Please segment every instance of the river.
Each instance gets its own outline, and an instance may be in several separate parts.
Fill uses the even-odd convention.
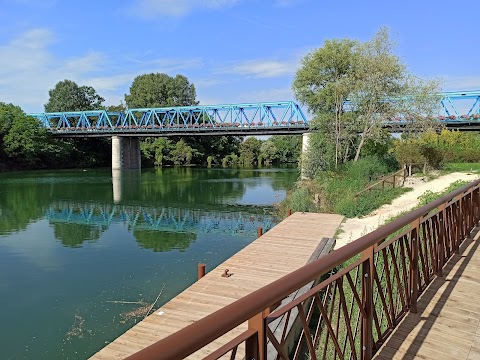
[[[112,174],[111,169],[0,173],[0,359],[85,359],[124,332],[140,319],[132,317],[132,311],[146,304],[152,304],[161,292],[156,307],[160,306],[196,281],[197,263],[205,262],[209,271],[254,240],[258,225],[267,229],[275,224],[272,205],[281,201],[298,176],[296,168],[232,169],[181,168],[146,169]]]

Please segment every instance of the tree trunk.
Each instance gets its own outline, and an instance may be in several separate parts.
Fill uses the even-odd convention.
[[[344,153],[343,163],[346,163],[348,159],[349,148],[350,144],[348,142],[346,145],[345,155]]]
[[[362,147],[363,147],[365,141],[365,137],[363,133],[361,136],[361,139],[355,155],[354,162],[358,161]]]

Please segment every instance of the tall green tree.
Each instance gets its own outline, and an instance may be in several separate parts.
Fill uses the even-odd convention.
[[[434,92],[438,92],[438,83],[434,81],[416,81],[414,76],[407,71],[406,65],[402,63],[399,57],[393,53],[394,45],[389,36],[388,28],[381,28],[370,41],[363,43],[359,46],[353,73],[352,91],[350,95],[351,106],[356,115],[360,137],[356,150],[354,161],[358,160],[366,140],[378,138],[381,134],[384,121],[401,115],[408,119],[414,116],[416,121],[428,126],[435,126],[433,120],[433,113],[438,102],[436,97],[428,95]]]
[[[271,165],[278,157],[278,150],[274,142],[270,139],[269,139],[261,143],[259,154],[259,163],[263,162],[266,165]]]
[[[4,150],[4,136],[8,134],[12,126],[16,119],[21,118],[25,115],[24,114],[21,108],[12,104],[7,104],[0,101],[0,160],[4,159],[5,160],[7,156]]]
[[[253,165],[258,163],[258,158],[260,153],[260,149],[262,141],[254,137],[250,137],[240,144],[239,154],[240,152],[240,162],[244,165]]]
[[[275,146],[277,150],[277,158],[276,160],[280,163],[295,163],[299,161],[301,151],[302,143],[302,136],[298,135],[275,135],[271,136],[269,140],[271,140]]]
[[[68,80],[64,80],[57,83],[53,89],[49,90],[49,99],[45,106],[45,112],[55,112],[78,111],[101,109],[102,103],[106,100],[98,95],[94,88],[90,86],[78,86],[74,81]]]
[[[190,165],[194,157],[201,155],[197,150],[188,145],[182,138],[175,145],[167,156],[167,159],[171,161],[175,165]]]
[[[347,111],[345,105],[351,91],[354,68],[358,55],[356,50],[359,44],[357,40],[345,39],[337,40],[326,40],[324,46],[308,54],[303,58],[301,67],[297,72],[292,87],[297,99],[306,105],[315,118],[313,123],[320,133],[312,134],[313,141],[324,146],[326,141],[329,147],[333,146],[334,152],[333,162],[335,167],[347,160],[354,133],[351,124],[352,114]],[[317,154],[323,159],[308,160],[318,163],[331,164],[332,159],[327,159],[326,155],[332,155],[331,151]]]
[[[319,134],[313,136],[319,137],[310,148],[309,157],[316,156],[323,159],[312,161],[324,169],[334,167],[341,163],[351,160],[357,161],[367,140],[374,140],[382,134],[383,121],[401,116],[409,119],[416,118],[414,124],[422,123],[424,127],[432,126],[431,115],[438,101],[429,94],[438,91],[438,83],[431,81],[421,81],[409,73],[406,67],[393,52],[394,47],[386,28],[382,28],[371,40],[364,43],[348,39],[326,41],[323,47],[314,51],[305,57],[292,85],[295,95],[314,115]]]
[[[176,106],[182,106],[197,105],[195,86],[188,81],[187,77],[180,75],[173,77],[163,73],[152,73],[138,76],[135,78],[130,88],[130,93],[125,95],[125,102],[129,108],[165,107]]]
[[[102,108],[102,104],[104,100],[96,91],[92,86],[79,86],[73,81],[69,80],[65,80],[57,83],[55,87],[49,91],[49,99],[45,106],[45,112],[52,112],[78,111],[93,110],[98,110]],[[62,144],[67,149],[69,149],[69,154],[63,158],[68,159],[63,166],[72,167],[90,167],[107,166],[110,161],[111,146],[108,139],[104,138],[92,138],[84,139],[80,138],[62,141],[56,140],[59,145]]]

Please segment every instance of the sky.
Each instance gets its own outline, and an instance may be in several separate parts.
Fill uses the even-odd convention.
[[[414,74],[423,78],[440,79],[444,91],[480,90],[478,31],[479,0],[465,0],[454,3],[443,0],[352,0],[336,1],[314,0],[129,0],[0,0],[0,102],[16,104],[27,112],[42,112],[48,99],[48,92],[58,82],[68,78],[82,85],[93,86],[105,100],[105,105],[117,105],[123,99],[135,77],[147,73],[183,74],[195,85],[198,99],[203,105],[231,103],[294,100],[291,84],[303,56],[321,47],[325,40],[336,38],[349,38],[367,41],[383,26],[387,26],[396,45],[395,52]]]

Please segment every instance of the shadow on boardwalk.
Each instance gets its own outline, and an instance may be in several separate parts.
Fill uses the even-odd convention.
[[[459,254],[454,255],[443,270],[444,276],[436,278],[429,286],[418,300],[418,310],[416,314],[409,313],[400,323],[391,336],[379,350],[374,359],[433,359],[437,360],[450,359],[480,359],[480,253],[478,249],[480,241],[478,239],[480,228],[476,227],[460,248]]]

